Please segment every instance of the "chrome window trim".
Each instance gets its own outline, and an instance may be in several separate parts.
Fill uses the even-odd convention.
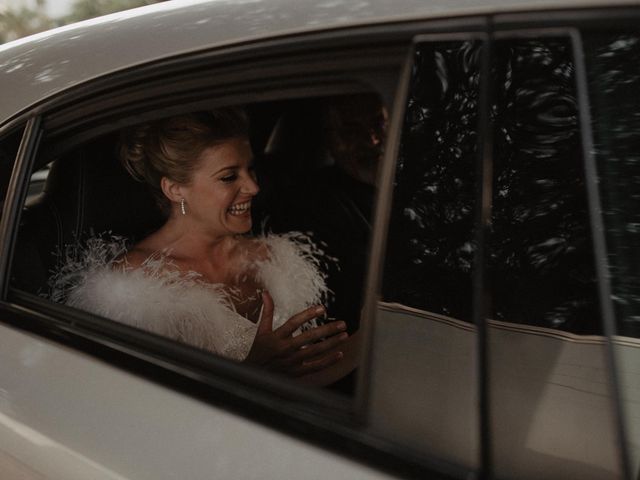
[[[490,114],[493,92],[491,77],[491,69],[493,58],[493,38],[490,24],[489,31],[483,39],[484,47],[481,54],[477,133],[478,137],[476,166],[477,170],[477,186],[475,231],[475,240],[477,244],[472,277],[473,324],[477,327],[476,346],[476,356],[478,403],[479,464],[480,470],[479,478],[491,478],[493,471],[491,424],[490,370],[488,344],[487,306],[488,290],[486,279],[486,263],[487,239],[492,220],[493,194],[493,149],[494,127]]]
[[[369,415],[368,402],[371,379],[370,371],[374,333],[373,319],[376,314],[376,306],[379,295],[382,275],[382,270],[386,241],[386,235],[390,214],[396,165],[403,125],[404,114],[409,88],[409,84],[413,63],[414,48],[412,45],[407,53],[401,73],[400,73],[389,119],[389,127],[386,140],[387,144],[384,152],[381,166],[378,173],[379,185],[372,218],[371,246],[365,283],[365,293],[360,326],[362,342],[359,354],[360,361],[357,378],[357,385],[354,406],[356,417],[360,422],[365,423]]]
[[[29,178],[38,145],[42,136],[41,116],[32,116],[26,123],[12,172],[0,222],[0,301],[5,301],[8,291],[9,273],[13,251],[13,247],[17,234],[16,226],[19,220],[21,207],[24,203]]]
[[[575,67],[576,86],[579,109],[579,117],[589,210],[591,233],[594,249],[594,259],[598,281],[598,289],[601,312],[603,317],[603,328],[605,336],[606,359],[609,369],[607,377],[614,407],[613,413],[617,426],[619,459],[623,476],[629,480],[633,479],[629,449],[629,445],[622,404],[621,388],[618,373],[618,366],[614,351],[613,340],[616,333],[615,314],[612,299],[612,293],[607,256],[607,250],[596,162],[594,152],[593,125],[590,113],[590,107],[587,75],[581,31],[577,29],[570,29],[570,36],[572,43]]]

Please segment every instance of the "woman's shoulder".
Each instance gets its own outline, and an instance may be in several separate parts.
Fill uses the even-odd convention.
[[[245,267],[261,267],[267,264],[276,264],[287,263],[292,257],[296,257],[317,263],[317,259],[322,257],[324,252],[317,246],[309,236],[298,232],[290,232],[281,234],[275,234],[271,233],[249,237],[242,237],[237,240],[230,257],[240,261],[236,263]]]
[[[159,231],[155,231],[141,240],[129,247],[120,257],[116,259],[116,266],[121,266],[124,270],[147,269],[151,266],[157,269],[161,265],[166,268],[170,264],[175,265],[175,257],[169,249],[165,247],[166,243]]]
[[[260,236],[258,237],[243,237],[239,238],[235,246],[236,251],[235,253],[250,262],[254,262],[267,261],[271,256],[269,246],[264,237]]]
[[[122,253],[122,255],[113,261],[114,266],[121,266],[130,269],[136,269],[145,265],[149,259],[157,255],[157,253],[150,249],[136,245],[128,250]]]

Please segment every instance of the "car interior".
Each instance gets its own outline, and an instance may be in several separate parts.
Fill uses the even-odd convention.
[[[119,162],[118,146],[121,130],[114,130],[79,143],[51,157],[47,152],[57,152],[56,146],[48,144],[46,137],[40,147],[24,209],[22,213],[11,276],[11,286],[21,291],[45,297],[49,294],[49,279],[63,261],[66,249],[72,248],[90,237],[104,235],[124,237],[132,245],[162,225],[163,217],[145,185],[133,179]],[[261,190],[253,203],[254,233],[264,233],[266,221],[276,208],[287,209],[287,202],[280,199],[283,192],[300,191],[296,186],[308,184],[321,168],[331,164],[322,123],[323,108],[333,98],[320,97],[257,103],[244,106],[250,120],[250,139],[254,153],[255,170]],[[305,198],[296,198],[297,206],[293,215],[304,213]],[[363,285],[353,285],[354,290],[363,290]],[[356,303],[363,299],[356,295]],[[359,312],[361,304],[354,309]]]

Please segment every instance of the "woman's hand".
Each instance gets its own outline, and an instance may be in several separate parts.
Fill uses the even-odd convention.
[[[301,376],[320,371],[336,363],[343,357],[343,353],[337,347],[348,338],[344,322],[333,322],[310,329],[294,337],[293,333],[301,326],[310,320],[324,314],[324,308],[320,306],[311,307],[293,316],[277,329],[273,331],[273,317],[274,305],[270,294],[266,292],[262,293],[263,308],[255,339],[248,355],[245,361],[293,376]]]

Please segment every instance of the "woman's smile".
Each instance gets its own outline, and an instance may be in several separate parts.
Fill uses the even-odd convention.
[[[252,201],[246,201],[246,202],[234,204],[227,210],[229,214],[236,216],[246,214],[250,212],[251,202]]]

